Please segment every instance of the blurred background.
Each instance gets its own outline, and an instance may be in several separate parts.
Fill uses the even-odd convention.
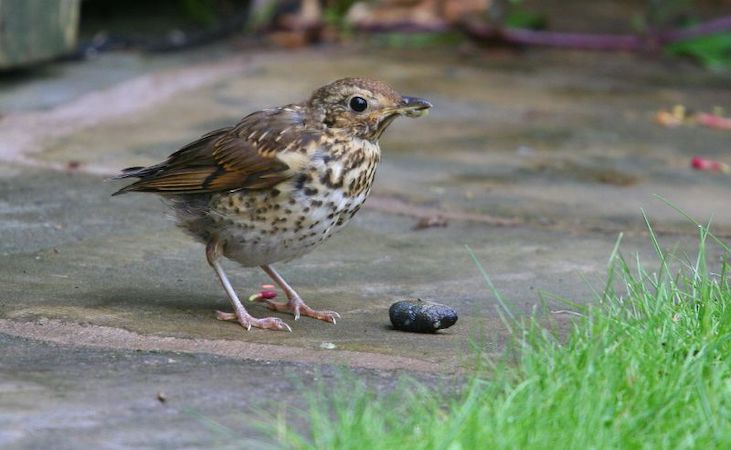
[[[123,2],[111,0],[1,0],[0,5],[0,68],[7,70],[57,58],[90,58],[101,52],[116,51],[164,52],[177,51],[226,39],[239,46],[270,46],[292,48],[314,45],[365,43],[370,45],[420,48],[434,46],[450,46],[465,52],[472,46],[522,49],[534,46],[640,52],[657,57],[685,57],[712,69],[728,68],[731,58],[731,38],[729,34],[731,7],[729,0],[625,0],[603,1],[557,0],[250,0],[130,0]]]

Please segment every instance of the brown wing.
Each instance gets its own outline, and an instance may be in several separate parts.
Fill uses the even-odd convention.
[[[167,160],[159,164],[143,168],[135,167],[126,169],[116,179],[136,177],[140,180],[118,191],[114,195],[132,191],[171,193],[204,193],[240,189],[262,189],[271,187],[293,176],[298,167],[291,167],[283,159],[293,162],[293,158],[281,158],[307,143],[309,136],[303,126],[303,113],[301,107],[295,106],[266,110],[250,114],[234,127],[223,128],[209,133],[169,156]]]

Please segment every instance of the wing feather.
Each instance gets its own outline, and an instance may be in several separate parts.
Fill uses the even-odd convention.
[[[136,167],[125,169],[117,179],[136,177],[138,181],[117,191],[114,195],[132,191],[167,193],[210,193],[220,191],[243,189],[267,189],[292,177],[300,167],[289,167],[302,160],[297,158],[278,157],[287,152],[295,152],[312,139],[311,133],[305,129],[303,107],[296,105],[261,111],[245,117],[236,126],[214,130],[170,155],[166,161],[149,167]]]

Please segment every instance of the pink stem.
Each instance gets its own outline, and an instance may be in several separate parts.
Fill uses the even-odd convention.
[[[678,29],[660,33],[659,38],[664,43],[670,43],[707,35],[731,30],[731,15],[707,21],[688,28]]]

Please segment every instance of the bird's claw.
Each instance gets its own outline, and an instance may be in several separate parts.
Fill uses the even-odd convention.
[[[279,302],[275,302],[269,299],[258,297],[260,298],[254,298],[254,301],[265,303],[269,310],[281,312],[289,312],[293,314],[295,320],[299,320],[301,316],[305,316],[324,321],[329,323],[336,324],[336,320],[341,318],[340,314],[334,311],[327,310],[319,311],[313,309],[308,306],[300,299],[293,299],[286,303]]]
[[[304,304],[297,306],[294,311],[295,315],[295,320],[298,320],[301,315],[302,315],[320,320],[331,323],[335,325],[336,324],[336,320],[341,318],[340,314],[334,311],[326,310],[318,311],[311,308]]]
[[[216,312],[216,317],[218,320],[225,321],[232,321],[237,320],[239,319],[235,316],[237,315],[233,313],[224,312],[216,309],[215,314]]]
[[[324,311],[315,311],[316,314],[318,319],[322,320],[336,324],[336,319],[340,319],[341,318],[340,314],[334,311],[331,311],[328,310]]]
[[[280,319],[275,317],[270,317],[257,319],[249,315],[245,315],[239,318],[235,313],[229,313],[220,311],[216,311],[216,317],[218,320],[229,321],[237,321],[248,331],[250,331],[252,327],[258,328],[284,331],[284,330],[292,332],[291,327],[286,323]]]
[[[278,330],[292,332],[292,330],[290,326],[279,318],[269,317],[271,318],[259,319],[257,321],[271,321],[271,326],[263,326],[259,328],[273,329]]]

